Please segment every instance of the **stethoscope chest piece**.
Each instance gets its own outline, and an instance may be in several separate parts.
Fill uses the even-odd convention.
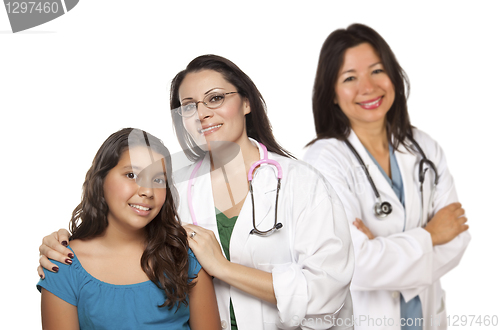
[[[383,203],[377,202],[374,206],[374,212],[377,218],[384,218],[388,216],[392,211],[392,205],[388,202],[381,202]]]
[[[374,213],[377,218],[380,219],[386,218],[392,211],[392,205],[386,201],[382,202],[381,197],[369,173],[365,164],[359,154],[348,140],[345,140],[345,143],[352,152],[362,167],[375,195],[377,201],[374,206]],[[425,174],[428,169],[423,167],[426,163],[435,173],[433,189],[431,193],[430,200],[432,204],[435,187],[437,186],[439,177],[437,173],[437,168],[433,162],[426,158],[425,154],[417,142],[411,136],[407,136],[421,155],[422,158],[419,164],[419,177],[421,196],[421,201],[422,209],[419,223],[423,225],[424,200],[423,193],[423,185]]]

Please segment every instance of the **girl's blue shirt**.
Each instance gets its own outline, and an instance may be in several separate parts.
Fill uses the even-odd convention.
[[[60,269],[57,273],[45,271],[45,279],[39,281],[37,287],[39,291],[43,288],[65,301],[77,307],[80,329],[119,329],[123,330],[152,329],[189,329],[189,307],[181,303],[178,309],[176,305],[170,310],[166,307],[158,307],[165,302],[166,298],[164,291],[160,289],[151,281],[128,285],[116,285],[103,282],[95,278],[84,269],[75,254],[72,265],[68,265],[53,261]],[[200,270],[201,266],[189,248],[189,267],[188,274],[190,279],[194,278]]]

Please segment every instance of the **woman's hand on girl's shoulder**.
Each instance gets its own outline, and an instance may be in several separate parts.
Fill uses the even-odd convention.
[[[72,263],[72,259],[74,256],[71,250],[65,247],[69,245],[69,232],[64,229],[60,229],[60,230],[49,235],[44,237],[41,244],[39,248],[40,256],[39,260],[40,264],[37,269],[38,273],[41,278],[44,278],[44,268],[50,271],[54,272],[58,272],[58,267],[53,263],[49,259],[55,260],[68,265]]]
[[[230,262],[224,257],[219,243],[213,231],[191,224],[185,224],[183,226],[187,233],[189,246],[195,255],[198,261],[208,274],[215,277],[219,277],[217,273],[222,271],[224,265]]]

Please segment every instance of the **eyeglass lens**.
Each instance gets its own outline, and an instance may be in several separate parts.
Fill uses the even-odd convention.
[[[204,97],[203,102],[207,107],[211,109],[215,109],[219,107],[223,104],[225,97],[225,93],[210,93]],[[181,116],[185,117],[189,117],[193,115],[197,110],[197,106],[199,102],[192,102],[181,105]]]

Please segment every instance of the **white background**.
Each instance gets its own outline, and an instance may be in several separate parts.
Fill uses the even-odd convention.
[[[252,78],[265,98],[275,135],[284,147],[300,158],[303,154],[303,146],[314,137],[311,94],[319,52],[325,38],[334,30],[358,22],[372,26],[388,41],[410,78],[411,88],[409,106],[412,123],[439,141],[446,153],[450,169],[454,176],[460,199],[467,211],[473,239],[459,266],[441,279],[447,293],[448,315],[500,315],[498,251],[499,157],[499,84],[500,72],[498,42],[499,25],[497,1],[435,1],[249,1],[244,4],[220,1],[207,4],[189,1],[176,2],[115,0],[97,1],[82,0],[73,10],[58,19],[22,33],[12,34],[6,12],[0,7],[0,34],[1,188],[1,262],[2,308],[0,312],[0,329],[40,329],[40,295],[35,287],[37,281],[38,247],[43,236],[61,227],[67,228],[71,212],[79,201],[84,176],[98,148],[108,135],[122,127],[138,127],[160,137],[173,152],[180,150],[172,133],[169,111],[169,85],[172,77],[197,55],[213,53],[229,58]]]

